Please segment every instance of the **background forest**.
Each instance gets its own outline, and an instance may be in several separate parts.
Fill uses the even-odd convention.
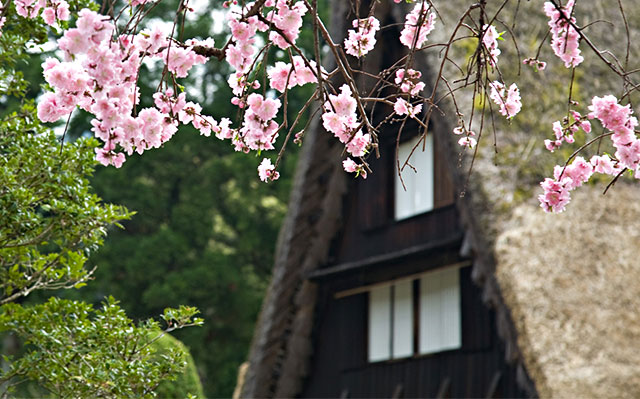
[[[284,215],[296,158],[296,148],[290,148],[281,165],[282,178],[275,184],[262,184],[257,177],[258,158],[233,151],[229,144],[212,137],[201,137],[195,129],[184,128],[161,149],[149,152],[143,157],[133,156],[119,169],[99,166],[90,180],[93,191],[107,203],[122,205],[136,213],[129,220],[121,221],[123,228],[110,228],[102,248],[91,256],[87,264],[89,269],[98,266],[93,279],[80,289],[31,294],[26,303],[38,303],[51,296],[80,300],[98,306],[109,296],[113,296],[131,319],[144,320],[160,313],[168,306],[184,305],[198,307],[204,322],[203,326],[177,331],[173,335],[184,343],[192,354],[207,397],[230,397],[233,391],[238,367],[246,358],[255,322],[269,277],[280,223]],[[212,60],[201,66],[192,80],[180,82],[203,107],[203,112],[216,118],[235,116],[230,101],[232,96],[224,76],[228,75],[227,64]],[[196,10],[187,21],[178,21],[183,38],[214,36],[218,44],[227,40],[217,10],[222,4],[212,2],[196,2]],[[17,67],[29,83],[25,97],[35,99],[40,93],[43,82],[41,64],[51,53],[31,54],[28,60]],[[69,142],[91,134],[88,115],[77,109],[64,137]],[[158,75],[144,70],[140,75],[141,107],[150,106],[150,95],[159,82],[149,79]],[[152,10],[158,18],[148,18],[147,22],[152,23],[175,12],[178,1],[165,0]],[[20,107],[20,101],[4,97],[5,116]],[[298,100],[295,90],[290,97],[290,117],[295,118]],[[311,38],[302,34],[301,47],[311,46]],[[56,132],[62,132],[65,125],[58,125]],[[273,57],[283,57],[274,51]]]

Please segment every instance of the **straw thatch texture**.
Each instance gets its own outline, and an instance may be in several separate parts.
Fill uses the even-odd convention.
[[[640,312],[640,231],[634,221],[640,220],[640,187],[618,184],[613,191],[602,197],[600,189],[591,188],[579,190],[567,211],[560,215],[547,215],[530,205],[522,205],[515,210],[511,225],[498,238],[496,243],[497,277],[519,333],[518,341],[528,370],[536,385],[541,397],[623,397],[634,398],[640,396]]]

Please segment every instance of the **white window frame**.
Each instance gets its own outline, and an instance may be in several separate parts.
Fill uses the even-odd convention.
[[[460,268],[469,265],[464,262],[435,270],[413,275],[387,282],[338,293],[339,297],[368,292],[368,343],[367,354],[369,362],[385,361],[435,353],[462,348],[461,332],[462,322],[460,280]],[[414,299],[418,302],[417,347],[414,347],[416,329],[414,325]],[[414,292],[414,283],[418,279],[419,292]]]
[[[395,220],[402,220],[434,209],[434,151],[433,134],[427,134],[424,142],[420,142],[420,135],[400,144],[398,148],[398,159],[395,170],[394,189],[395,193],[394,212]],[[401,170],[402,182],[398,174],[398,161]],[[415,168],[408,166],[402,167],[409,157],[408,163]]]

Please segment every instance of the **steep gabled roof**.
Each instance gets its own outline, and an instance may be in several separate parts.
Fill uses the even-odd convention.
[[[542,397],[638,397],[640,393],[640,312],[640,231],[634,222],[640,219],[640,187],[621,184],[604,197],[600,188],[591,187],[576,193],[568,210],[561,215],[548,215],[524,205],[516,208],[509,226],[499,235],[495,245],[497,264],[496,274],[503,294],[513,316],[519,334],[518,341],[528,369]]]

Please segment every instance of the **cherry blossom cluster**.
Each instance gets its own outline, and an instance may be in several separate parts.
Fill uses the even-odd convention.
[[[623,168],[627,168],[633,171],[637,171],[640,160],[640,141],[636,136],[634,129],[638,126],[638,120],[632,114],[631,105],[621,106],[614,95],[607,95],[603,97],[593,97],[592,103],[589,107],[590,112],[588,118],[596,118],[601,122],[604,127],[612,132],[611,138],[614,147],[616,148],[615,157]]]
[[[354,157],[361,157],[365,155],[371,142],[370,134],[363,134],[356,114],[357,104],[352,92],[348,85],[345,84],[340,87],[340,93],[336,95],[328,95],[329,99],[323,104],[324,112],[322,116],[323,124],[326,130],[334,134],[346,147],[346,151]],[[347,171],[353,172],[358,170],[351,168],[352,163],[342,164]]]
[[[278,179],[280,175],[275,169],[275,167],[272,163],[270,159],[264,157],[262,161],[258,167],[258,171],[259,177],[261,181],[266,182],[272,181]]]
[[[242,109],[248,106],[244,113],[242,125],[237,129],[228,129],[229,124],[225,120],[224,129],[216,136],[222,139],[231,139],[236,151],[254,151],[272,150],[280,128],[279,124],[274,120],[281,106],[280,99],[265,98],[262,94],[249,92],[260,88],[260,83],[256,80],[252,81],[250,75],[257,62],[257,41],[256,36],[258,32],[269,32],[269,41],[282,49],[286,49],[296,42],[302,26],[302,17],[307,13],[307,8],[302,1],[266,0],[264,6],[273,8],[266,14],[248,15],[252,3],[246,4],[240,15],[229,14],[229,25],[231,32],[231,41],[226,50],[226,60],[236,71],[227,79],[234,95],[232,103]],[[317,64],[313,61],[308,61],[297,55],[292,57],[291,63],[279,61],[267,69],[270,87],[282,93],[287,89],[309,83],[317,83]],[[271,161],[265,157],[258,169],[260,179],[265,182],[277,179],[279,175]]]
[[[559,213],[564,211],[566,206],[571,200],[570,192],[589,180],[594,173],[599,173],[614,176],[619,174],[624,170],[618,162],[612,159],[605,154],[600,156],[595,155],[588,161],[579,156],[575,158],[573,162],[564,168],[557,165],[554,169],[554,179],[547,178],[540,184],[543,189],[543,193],[538,198],[543,209],[547,212]]]
[[[396,71],[395,83],[400,87],[400,90],[404,93],[408,93],[413,96],[417,96],[425,87],[425,83],[419,80],[422,76],[421,72],[413,69],[407,69],[401,68]]]
[[[308,10],[303,1],[299,1],[295,2],[290,0],[268,0],[264,3],[266,7],[276,7],[272,11],[267,14],[266,20],[275,25],[278,31],[272,30],[269,35],[269,40],[282,49],[286,49],[290,47],[290,43],[295,44],[300,32],[303,22],[302,17],[306,14]]]
[[[528,65],[534,68],[536,71],[543,70],[546,68],[546,62],[538,60],[537,58],[531,57],[523,60],[523,65]]]
[[[562,212],[570,201],[570,191],[580,186],[590,178],[593,173],[593,165],[581,157],[576,157],[574,161],[565,168],[557,165],[554,169],[554,179],[547,178],[540,184],[544,192],[538,198],[543,209],[547,212]]]
[[[418,96],[425,86],[424,82],[419,81],[422,75],[421,72],[411,69],[400,68],[396,72],[395,82],[403,93],[407,93],[409,98],[412,96]],[[412,118],[417,117],[422,110],[422,104],[414,104],[398,96],[394,105],[394,111],[397,115],[402,116],[406,115]]]
[[[591,133],[591,125],[589,121],[578,112],[574,110],[569,111],[574,122],[569,123],[569,118],[565,117],[562,122],[556,120],[553,124],[553,131],[555,136],[555,140],[546,139],[544,142],[546,148],[552,152],[561,146],[563,142],[572,143],[575,141],[574,134],[581,129],[586,133]]]
[[[414,119],[422,110],[422,104],[412,104],[404,99],[398,97],[394,105],[394,111],[396,114],[401,116],[406,115]]]
[[[400,42],[410,48],[420,48],[427,42],[429,33],[434,29],[436,14],[433,12],[429,12],[425,2],[420,2],[415,5],[413,9],[406,17],[403,30],[401,31]]]
[[[562,212],[570,200],[570,191],[586,182],[594,173],[598,173],[615,176],[621,173],[626,169],[632,170],[637,178],[640,170],[640,141],[636,136],[634,129],[639,123],[633,115],[630,105],[623,106],[619,104],[617,98],[611,94],[603,97],[594,97],[589,108],[590,113],[586,116],[591,119],[598,119],[605,129],[611,130],[611,139],[616,151],[613,159],[609,155],[593,156],[588,163],[581,157],[576,157],[574,161],[565,168],[557,165],[554,170],[554,179],[548,178],[541,183],[544,192],[538,197],[542,208],[548,212]],[[571,126],[578,124],[586,131],[591,129],[577,112],[573,117],[576,121]],[[558,128],[560,124],[557,121],[554,125],[554,132]],[[564,133],[560,129],[560,134]]]
[[[238,107],[241,124],[234,128],[229,118],[218,121],[202,113],[202,107],[176,91],[177,83],[172,88],[163,83],[153,96],[154,106],[138,110],[140,91],[136,83],[143,59],[164,63],[163,80],[170,73],[170,80],[187,77],[194,65],[204,63],[207,59],[193,50],[197,47],[213,48],[213,41],[182,43],[163,33],[159,28],[147,29],[137,33],[119,34],[112,19],[88,10],[79,12],[76,28],[67,30],[57,43],[65,60],[47,59],[43,65],[45,79],[53,90],[43,95],[38,105],[38,117],[45,122],[56,121],[70,114],[77,107],[93,114],[92,130],[105,144],[95,155],[102,164],[120,167],[128,155],[160,146],[175,134],[180,124],[191,124],[205,136],[212,135],[230,141],[237,152],[273,150],[280,131],[288,126],[277,121],[288,89],[327,79],[330,75],[295,46],[308,8],[304,0],[270,0],[246,2],[224,1],[225,8],[234,5],[226,16],[231,35],[220,53],[234,70],[227,80],[235,97],[230,101]],[[584,183],[595,173],[616,175],[627,169],[640,176],[640,143],[634,130],[638,123],[629,105],[621,106],[613,95],[603,97],[593,97],[587,117],[571,109],[569,116],[553,124],[554,140],[545,140],[545,147],[552,152],[565,142],[572,143],[577,130],[591,132],[591,123],[586,119],[598,119],[610,133],[615,151],[614,155],[597,155],[588,160],[578,156],[566,167],[555,167],[553,177],[541,183],[543,194],[538,198],[546,211],[561,212],[570,200],[570,192]],[[366,178],[369,170],[364,158],[373,145],[369,121],[363,108],[370,99],[360,99],[354,81],[345,76],[350,83],[342,85],[337,92],[328,84],[314,94],[322,101],[322,123],[345,147],[348,156],[343,162],[344,171]],[[558,9],[550,2],[545,3],[544,10],[549,19],[553,51],[563,60],[566,67],[575,67],[583,61],[579,47],[580,33],[571,25],[576,22],[572,15],[575,0],[569,0],[565,6]],[[410,68],[410,56],[405,67],[396,70],[395,77],[398,93],[383,101],[393,107],[393,114],[407,118],[418,118],[427,100],[420,96],[425,86],[420,72]],[[428,1],[419,1],[407,15],[399,41],[411,50],[423,48],[435,26],[436,15]],[[345,53],[360,59],[374,48],[380,23],[375,17],[354,20],[343,45]],[[14,0],[18,14],[28,18],[42,17],[48,25],[69,19],[69,6],[65,0]],[[519,90],[515,83],[508,87],[502,81],[489,82],[489,97],[499,108],[499,112],[510,121],[522,108]],[[496,68],[500,51],[498,43],[502,36],[493,25],[479,24],[482,28],[477,35],[484,49],[486,65]],[[470,122],[467,128],[459,112],[460,123],[452,132],[459,136],[458,145],[467,148],[476,148],[477,141]],[[283,50],[289,57],[264,66],[269,83],[263,86],[255,77],[261,63],[267,62],[271,45]],[[265,182],[276,180],[279,174],[271,160],[264,158],[258,168],[259,178]],[[541,71],[547,65],[536,58],[528,58],[522,62]],[[128,8],[140,7],[152,0],[128,0]],[[296,133],[294,142],[300,142],[303,132]],[[267,44],[257,36],[268,36]]]
[[[276,117],[281,104],[279,99],[264,98],[261,94],[253,93],[248,96],[247,101],[248,108],[245,113],[243,123],[240,129],[240,137],[233,142],[237,151],[241,150],[247,152],[251,150],[259,151],[264,150],[274,150],[273,145],[278,135],[279,124],[272,119]]]
[[[497,80],[493,82],[489,83],[490,89],[490,97],[499,108],[499,113],[509,119],[511,119],[521,110],[522,106],[520,94],[519,90],[516,84],[514,82],[506,91],[505,85]]]
[[[311,60],[308,61],[310,67],[308,67],[301,56],[293,56],[293,63],[287,63],[280,61],[276,62],[273,66],[268,69],[267,73],[270,83],[270,87],[282,93],[287,89],[297,86],[301,86],[310,83],[317,83],[317,65],[315,61]],[[326,75],[324,68],[321,68],[321,74]]]
[[[359,58],[365,55],[374,48],[376,42],[375,35],[380,28],[380,22],[374,17],[372,16],[365,19],[357,19],[352,22],[353,27],[358,29],[357,31],[353,30],[348,30],[348,37],[344,41],[344,45],[346,53],[358,58]]]
[[[472,149],[477,145],[477,141],[474,137],[476,134],[472,131],[465,128],[463,123],[461,122],[457,127],[453,129],[453,133],[462,137],[457,141],[460,146]]]
[[[64,53],[65,61],[49,58],[43,64],[45,81],[55,90],[43,95],[38,105],[38,117],[44,122],[53,122],[70,114],[77,106],[93,115],[92,132],[106,144],[102,149],[96,149],[96,159],[105,165],[120,167],[125,160],[125,152],[130,156],[134,151],[140,153],[148,149],[159,147],[173,136],[180,123],[191,123],[205,135],[221,129],[212,118],[200,115],[201,106],[187,101],[183,93],[176,97],[171,89],[154,95],[155,107],[143,109],[136,113],[134,109],[139,100],[137,77],[143,58],[156,59],[165,63],[167,69],[177,77],[185,77],[194,64],[206,62],[205,58],[193,52],[191,48],[172,41],[158,29],[143,31],[135,35],[115,35],[115,25],[107,18],[86,8],[79,12],[76,28],[67,30],[57,45]]]
[[[348,156],[347,159],[343,161],[343,168],[346,172],[351,173],[356,173],[356,177],[360,176],[364,179],[368,178],[367,177],[367,172],[363,164],[358,164],[350,158]]]
[[[567,68],[575,67],[581,63],[584,59],[580,54],[579,44],[580,36],[578,31],[571,25],[577,21],[571,15],[573,11],[575,0],[569,0],[566,5],[559,10],[550,2],[544,3],[544,12],[549,18],[548,24],[550,28],[552,39],[551,45],[555,53],[564,63]]]
[[[498,60],[498,56],[502,53],[498,47],[498,40],[501,40],[502,33],[498,33],[496,28],[492,25],[484,25],[483,29],[484,33],[482,37],[482,42],[488,53],[487,61],[490,66],[495,67]]]
[[[53,25],[59,20],[68,21],[70,16],[69,9],[69,4],[64,0],[14,0],[16,11],[19,15],[28,18],[36,18],[42,9],[42,17],[46,24]]]
[[[259,82],[249,82],[248,76],[254,61],[253,56],[256,51],[255,44],[257,31],[266,31],[269,26],[259,21],[257,16],[249,17],[246,22],[232,16],[230,16],[228,23],[233,38],[235,42],[228,46],[226,52],[226,61],[237,71],[229,76],[228,82],[235,96],[236,96],[232,101],[235,105],[244,106],[244,103],[239,99],[244,95],[246,90],[250,88],[259,89]]]

